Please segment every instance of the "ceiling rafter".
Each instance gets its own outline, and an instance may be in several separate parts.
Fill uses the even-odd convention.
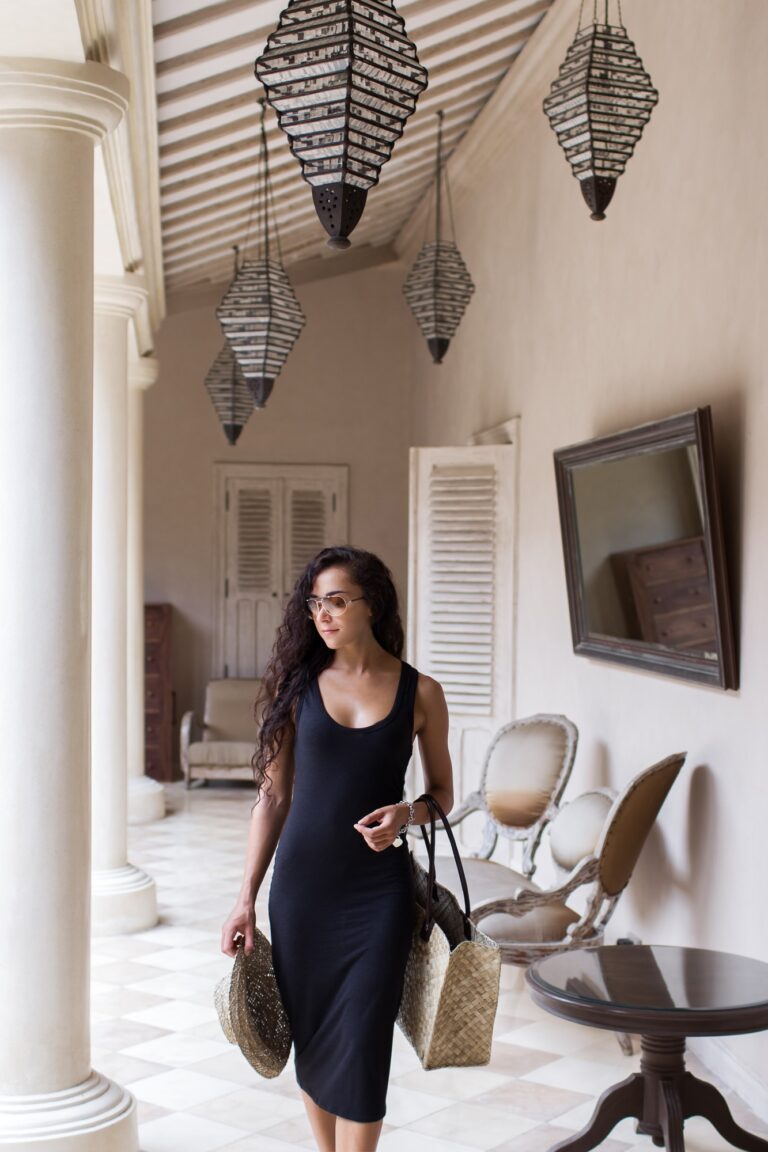
[[[252,157],[258,154],[259,141],[255,135],[222,144],[219,148],[201,152],[170,165],[161,166],[161,183],[168,177],[181,172],[194,170],[202,165],[209,165],[222,158],[246,154]],[[268,144],[277,165],[290,163],[295,168],[296,162],[286,147],[281,147],[285,138],[276,124],[267,134]],[[423,115],[417,120],[414,114],[406,132],[397,147],[398,153],[407,145],[412,145],[414,139],[422,135],[426,119]],[[462,99],[459,103],[455,103],[448,108],[445,116],[455,116],[457,107],[463,108],[466,102]]]
[[[218,41],[206,44],[198,48],[159,61],[156,66],[157,76],[164,76],[173,71],[207,62],[247,49],[256,53],[262,48],[274,26],[274,21],[258,28]],[[452,29],[483,18],[499,10],[499,0],[477,0],[466,5],[459,11],[433,20],[429,23],[421,25],[415,30],[422,44],[432,36],[439,36]],[[549,0],[538,0],[519,10],[504,14],[503,19],[521,21],[536,15],[547,7]],[[401,14],[408,17],[408,5],[400,5]]]
[[[245,245],[248,222],[241,220],[240,224],[225,232],[221,238],[210,243],[203,237],[196,243],[189,243],[172,251],[168,249],[166,255],[166,267],[169,271],[173,265],[195,253],[222,246],[229,248],[236,242]],[[384,203],[392,201],[398,206],[402,201],[404,193],[410,184],[419,184],[422,192],[430,186],[434,163],[434,157],[426,155],[415,169],[409,169],[408,179],[398,181],[396,186],[377,197],[376,204],[377,215]],[[285,214],[279,225],[280,235],[303,218],[313,228],[319,228],[311,198],[307,196],[305,189],[299,188],[284,198],[283,205]],[[322,233],[318,231],[318,239],[322,239]]]
[[[189,240],[193,237],[210,234],[213,228],[231,225],[237,221],[245,222],[248,216],[253,197],[252,190],[245,195],[232,198],[224,205],[214,202],[213,208],[190,214],[189,219],[181,218],[182,226],[178,227],[178,221],[170,221],[164,230],[164,250],[172,253],[178,240]],[[486,95],[485,91],[479,95],[467,100],[461,107],[474,103],[480,108],[485,102]],[[303,184],[304,196],[310,195]],[[285,211],[281,202],[281,212]]]
[[[236,193],[241,188],[253,190],[253,174],[247,177],[229,182],[224,189],[217,187],[167,204],[164,213],[165,222],[171,225],[181,220],[185,221],[194,219],[200,214],[205,215],[210,210],[210,205],[228,205],[235,202],[246,203],[250,200],[251,190],[240,196],[225,196],[223,191]],[[494,71],[490,71],[486,63],[483,62],[464,76],[467,81],[479,76],[483,78],[466,88],[465,92],[476,89],[484,89],[487,97],[506,72],[506,64],[503,64]],[[452,89],[452,80],[447,80],[442,84],[428,89],[413,118],[414,124],[420,115],[436,111],[441,101]]]
[[[175,15],[155,25],[160,175],[160,201],[166,285],[169,291],[230,279],[233,243],[243,244],[252,215],[258,156],[258,98],[262,92],[253,75],[253,60],[276,24],[276,0],[215,0],[188,12],[183,9],[200,0],[177,0],[163,7]],[[429,70],[431,81],[382,175],[381,183],[371,190],[365,212],[353,235],[354,250],[389,247],[428,195],[434,178],[434,112],[444,111],[446,156],[456,148],[550,7],[551,0],[395,0],[423,62]],[[285,262],[328,269],[328,261],[343,261],[343,254],[330,255],[301,171],[274,119],[270,118],[271,175]]]
[[[419,200],[431,192],[434,158],[424,155],[416,166],[404,165],[405,171],[390,189],[377,189],[376,204],[376,216],[382,207],[391,204],[406,215],[410,212],[409,199]],[[324,237],[316,218],[311,200],[300,189],[292,193],[286,205],[291,210],[279,224],[280,235],[301,224],[311,230],[319,242],[319,250],[325,254]],[[169,268],[173,263],[188,259],[187,254],[168,257]],[[221,245],[229,250],[236,239],[234,229],[230,241]],[[241,233],[238,243],[244,242],[245,238]],[[197,252],[201,250],[205,245],[198,245]],[[194,257],[194,250],[188,254]]]
[[[160,158],[201,145],[221,135],[221,128],[213,128],[196,136],[187,137],[160,147]],[[257,131],[259,124],[258,114],[231,123],[226,130],[230,132],[252,130]],[[478,32],[478,37],[484,38],[504,29],[507,23],[502,18],[484,25]],[[450,52],[458,45],[455,37],[453,40],[441,41],[440,45],[435,45],[435,55],[442,55],[443,51]],[[511,46],[524,41],[527,37],[523,30],[503,42]],[[281,134],[276,125],[267,134],[275,139]],[[220,150],[211,153],[212,157],[227,154],[227,146],[223,146]],[[180,162],[187,167],[191,166],[196,158],[192,157]],[[251,103],[256,106],[258,94],[255,90],[251,98]],[[162,172],[170,172],[172,166],[162,166]],[[541,1],[533,7],[541,9]],[[488,45],[495,50],[496,44]],[[466,40],[462,38],[460,43],[465,44]],[[173,170],[185,170],[181,167]]]
[[[174,231],[167,230],[163,235],[163,244],[166,257],[170,258],[184,245],[192,246],[220,235],[227,235],[234,229],[247,227],[247,218],[252,197],[248,197],[247,202],[234,211],[210,217],[206,223],[201,222],[197,227],[188,227]],[[283,197],[280,202],[280,218],[286,217],[294,201],[299,202],[303,199],[310,203],[311,199],[305,186],[296,189],[295,197]]]
[[[520,47],[520,39],[517,33],[509,37],[497,38],[490,46],[482,46],[468,52],[464,52],[461,58],[462,66],[471,64],[483,59],[493,58],[497,55],[506,55],[511,47]],[[193,187],[209,178],[209,174],[201,174],[170,182],[165,177],[168,171],[161,168],[160,176],[161,190],[166,193],[172,189],[184,189]],[[451,61],[432,66],[431,76],[441,76],[451,71],[453,66]],[[235,162],[222,166],[218,170],[218,175],[228,175],[242,169],[242,163]],[[401,141],[397,150],[402,150],[403,145]],[[405,135],[407,140],[407,127]]]
[[[253,0],[220,0],[222,1],[190,12],[178,17],[155,24],[154,29],[155,41],[160,40],[172,35],[177,35],[241,11],[246,11],[253,8]]]

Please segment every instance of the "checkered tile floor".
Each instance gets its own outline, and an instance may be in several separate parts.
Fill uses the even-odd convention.
[[[292,1070],[292,1060],[277,1080],[261,1080],[219,1029],[212,1001],[213,986],[232,964],[219,950],[220,929],[240,885],[252,792],[233,785],[213,785],[186,791],[182,785],[169,786],[167,819],[130,829],[130,860],[156,878],[161,920],[155,929],[130,936],[94,938],[92,960],[93,1066],[131,1089],[138,1101],[141,1152],[287,1152],[315,1147]],[[623,1057],[613,1035],[562,1022],[534,1008],[517,969],[504,966],[492,1062],[481,1068],[425,1071],[396,1027],[387,1112],[379,1148],[384,1152],[543,1152],[587,1121],[597,1095],[637,1067],[638,1059]],[[703,1120],[686,1123],[687,1152],[721,1152],[723,1141]],[[606,1152],[642,1145],[651,1152],[652,1144],[624,1120],[601,1147]],[[738,1119],[754,1131],[767,1131],[735,1098],[730,1101]],[[267,880],[256,907],[259,923],[267,932]]]

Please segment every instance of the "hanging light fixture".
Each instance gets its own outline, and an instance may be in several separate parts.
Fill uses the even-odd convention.
[[[581,24],[584,4],[582,0],[577,32],[543,107],[580,185],[593,220],[602,220],[614,193],[617,180],[624,170],[658,99],[658,94],[623,24],[620,4],[618,0],[618,25],[609,25],[608,0],[604,4],[604,23],[597,21],[597,0],[593,3],[593,23],[582,28]]]
[[[226,341],[215,359],[205,379],[205,386],[229,443],[234,446],[254,409],[253,399],[229,345]]]
[[[390,0],[290,0],[254,69],[301,165],[303,178],[310,184],[317,213],[330,238],[328,244],[336,248],[349,248],[348,237],[362,216],[368,190],[378,182],[379,174],[427,82],[427,70],[419,63],[416,50]]]
[[[424,244],[404,284],[403,291],[407,302],[425,338],[434,362],[440,364],[463,316],[475,287],[456,243],[447,174],[442,163],[442,131],[443,111],[438,111],[437,157],[435,185],[435,240]],[[446,186],[451,220],[452,240],[442,240],[442,217],[441,186],[444,178]]]
[[[217,310],[217,316],[256,407],[263,408],[305,322],[305,318],[282,262],[279,235],[275,221],[276,259],[272,246],[269,217],[272,204],[272,191],[269,173],[265,122],[265,102],[261,99],[261,171],[257,191],[261,218],[260,241],[257,259],[238,262],[239,249],[235,247],[235,275]],[[250,229],[250,220],[245,243]]]

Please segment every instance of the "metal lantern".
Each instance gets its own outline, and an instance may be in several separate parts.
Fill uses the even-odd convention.
[[[225,343],[213,363],[205,379],[205,386],[229,443],[234,446],[254,409],[253,400],[228,343]]]
[[[262,172],[261,195],[262,223],[261,251],[258,259],[250,260],[244,259],[239,268],[236,250],[234,279],[217,308],[217,317],[257,408],[263,408],[305,322],[305,318],[280,258],[279,235],[275,229],[278,259],[274,258],[271,248],[269,217],[271,195],[264,118],[265,106],[262,100],[261,132],[262,142]]]
[[[368,190],[378,182],[379,174],[427,82],[427,70],[419,63],[415,47],[406,34],[404,21],[395,11],[392,0],[290,0],[254,69],[301,165],[303,177],[312,188],[315,209],[330,238],[330,247],[349,248],[349,235],[361,218]]]
[[[581,18],[577,32],[543,107],[580,185],[593,220],[602,220],[614,193],[617,180],[622,173],[658,99],[658,94],[622,23],[620,6],[617,26],[608,24],[608,0],[605,0],[604,23],[597,23],[597,5],[595,1],[593,24],[581,28]]]
[[[443,173],[442,154],[442,110],[438,114],[435,232],[435,240],[424,245],[420,251],[403,287],[405,298],[425,338],[434,362],[441,364],[475,288],[468,270],[454,239],[448,241],[442,239],[441,183],[444,177],[448,190],[447,173]]]

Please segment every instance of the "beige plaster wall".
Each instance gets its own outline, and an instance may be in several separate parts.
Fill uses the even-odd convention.
[[[161,376],[145,396],[145,506],[146,600],[173,603],[173,672],[179,718],[187,708],[202,709],[204,686],[211,673],[213,593],[213,462],[277,462],[349,464],[349,542],[379,553],[392,570],[404,603],[406,578],[408,447],[410,442],[407,349],[402,337],[408,318],[401,295],[402,269],[393,264],[300,286],[296,291],[307,317],[306,325],[264,410],[253,414],[234,448],[228,445],[202,382],[223,338],[214,311],[220,292],[166,317],[156,346]]]
[[[768,71],[765,66],[768,13],[764,0],[624,0],[624,18],[661,98],[603,222],[593,222],[540,106],[575,30],[578,4],[556,4],[520,60],[530,73],[525,90],[495,127],[482,153],[456,154],[454,189],[459,244],[478,288],[443,367],[432,367],[420,338],[413,334],[415,444],[463,444],[471,433],[515,415],[522,416],[517,644],[519,714],[563,710],[577,722],[582,736],[571,789],[599,783],[619,787],[642,767],[671,752],[686,748],[689,757],[617,916],[617,927],[633,929],[647,942],[692,943],[768,959],[768,917],[764,915],[768,849],[766,830],[765,712],[768,695],[768,537],[764,507],[768,485],[768,361],[766,216]],[[727,693],[577,657],[572,652],[552,458],[555,448],[708,403],[713,413],[740,646],[741,691]],[[767,1114],[768,1036],[736,1038],[725,1047],[707,1049],[707,1057]],[[420,240],[405,253],[410,263]]]

